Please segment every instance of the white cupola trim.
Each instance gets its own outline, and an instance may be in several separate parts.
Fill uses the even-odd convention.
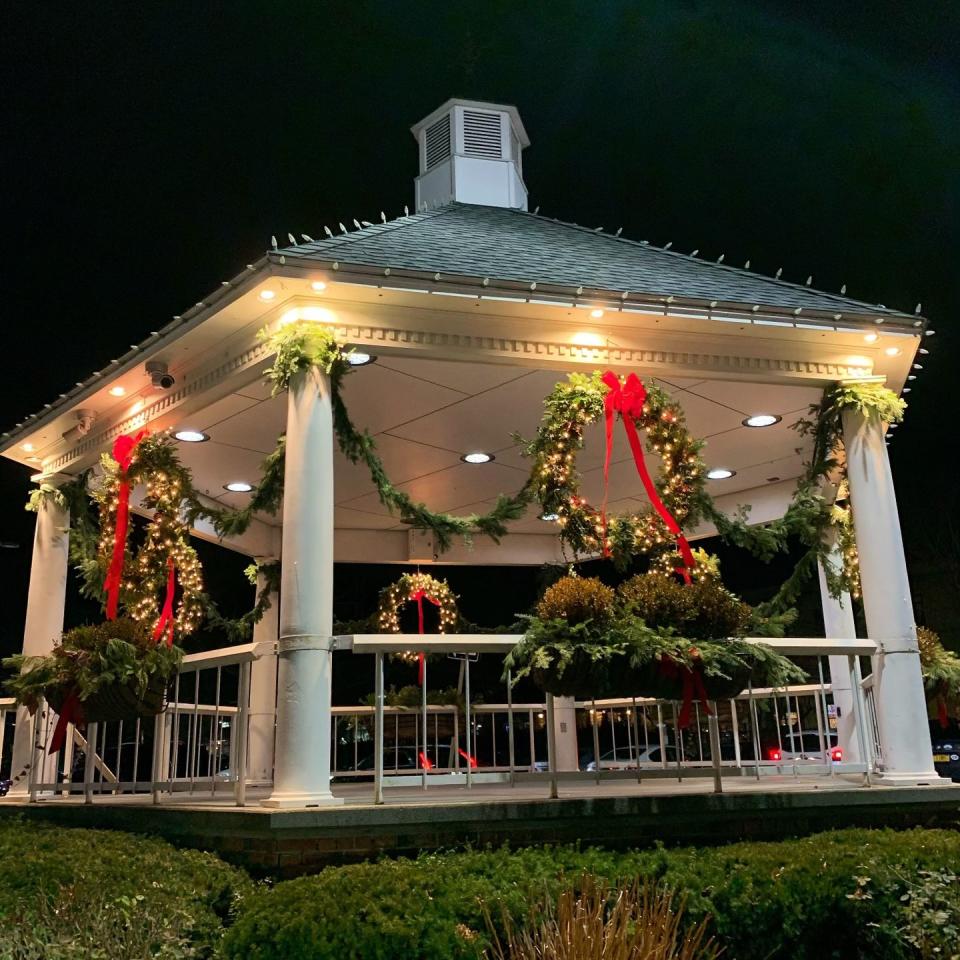
[[[418,211],[443,205],[452,201],[527,210],[527,192],[522,176],[521,151],[530,144],[518,111],[514,106],[451,98],[411,128],[419,148],[419,174],[416,180],[415,204]]]

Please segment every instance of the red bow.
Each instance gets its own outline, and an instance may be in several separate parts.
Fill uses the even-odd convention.
[[[606,442],[604,469],[604,496],[601,514],[603,529],[603,554],[606,558],[610,554],[607,532],[608,523],[606,514],[609,480],[609,470],[613,447],[614,418],[616,413],[620,412],[637,470],[650,502],[668,529],[676,538],[679,551],[685,566],[679,570],[686,582],[690,582],[689,570],[695,566],[695,560],[688,543],[676,521],[664,505],[647,469],[635,422],[642,414],[647,395],[643,382],[633,373],[629,374],[624,385],[615,373],[608,371],[601,378],[609,389],[604,399]]]
[[[63,701],[56,725],[52,737],[48,753],[52,755],[58,752],[64,744],[68,724],[81,725],[85,722],[82,706],[76,691],[72,690]]]
[[[175,565],[172,555],[167,560],[168,575],[165,601],[156,627],[153,634],[154,641],[159,643],[165,632],[167,646],[172,648],[174,633],[175,621],[173,609],[176,582]]]
[[[437,607],[441,606],[440,601],[428,595],[424,589],[420,589],[411,594],[408,599],[417,601],[418,609],[418,634],[425,634],[423,599],[425,598]],[[422,686],[424,681],[425,663],[425,655],[422,651],[418,656],[418,685]]]
[[[114,442],[112,454],[119,466],[120,483],[118,489],[118,498],[113,551],[104,586],[107,595],[106,616],[108,620],[116,620],[118,612],[119,596],[122,579],[124,559],[129,523],[129,502],[131,490],[127,475],[133,460],[136,447],[142,439],[148,435],[149,430],[143,429],[134,434],[119,436]]]
[[[708,715],[712,715],[709,705],[707,693],[704,685],[701,671],[697,668],[691,668],[683,664],[679,664],[669,656],[663,656],[659,661],[659,670],[661,674],[669,679],[680,679],[682,683],[682,702],[681,711],[678,718],[678,725],[680,729],[686,729],[690,723],[693,704],[695,700],[700,702]]]

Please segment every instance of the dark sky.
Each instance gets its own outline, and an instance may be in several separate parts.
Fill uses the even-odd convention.
[[[0,37],[0,195],[4,274],[2,305],[7,367],[0,391],[0,421],[4,430],[196,301],[265,250],[271,234],[322,233],[322,224],[397,214],[411,201],[417,154],[408,127],[451,95],[516,103],[533,141],[523,160],[532,204],[551,215],[702,253],[802,281],[813,273],[815,285],[909,310],[920,300],[938,331],[892,454],[921,615],[951,636],[948,600],[960,589],[960,534],[951,536],[951,521],[960,519],[950,456],[957,336],[960,191],[960,6],[938,2],[568,2],[314,2],[6,4]],[[21,507],[29,484],[22,469],[0,464],[0,540],[21,546],[0,551],[6,644],[21,630],[32,523]]]

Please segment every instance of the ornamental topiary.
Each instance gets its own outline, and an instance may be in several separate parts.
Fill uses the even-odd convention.
[[[538,604],[536,610],[537,616],[543,620],[563,619],[572,625],[592,621],[598,624],[607,622],[613,614],[615,599],[615,591],[596,578],[583,578],[573,575],[569,575],[562,578],[547,589]]]
[[[696,580],[690,584],[682,584],[673,577],[657,572],[653,572],[632,577],[619,586],[618,595],[625,608],[643,620],[648,626],[658,628],[671,628],[681,635],[690,639],[723,639],[743,635],[751,618],[751,608],[713,578]]]

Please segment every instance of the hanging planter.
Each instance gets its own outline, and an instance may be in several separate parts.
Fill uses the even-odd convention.
[[[182,651],[177,647],[157,642],[148,631],[148,625],[128,617],[96,625],[77,627],[65,633],[50,655],[41,657],[14,656],[4,659],[3,665],[17,672],[6,681],[6,687],[32,715],[44,699],[60,717],[50,746],[53,753],[63,744],[67,722],[82,726],[86,723],[133,719],[158,715],[165,708],[167,687],[182,660]]]

